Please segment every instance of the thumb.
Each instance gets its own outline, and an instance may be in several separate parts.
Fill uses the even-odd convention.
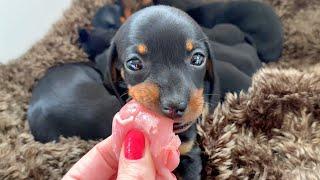
[[[142,180],[144,179],[151,180],[155,179],[155,170],[150,150],[148,141],[145,137],[143,133],[137,130],[132,130],[126,135],[124,143],[122,147],[119,162],[117,180]]]

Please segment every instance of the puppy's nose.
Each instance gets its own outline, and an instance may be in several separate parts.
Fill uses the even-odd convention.
[[[163,104],[162,108],[162,112],[167,116],[171,118],[177,118],[182,117],[187,107],[187,103],[185,102],[179,102],[175,103],[171,103]]]

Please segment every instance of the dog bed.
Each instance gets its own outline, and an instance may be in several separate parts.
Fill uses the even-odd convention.
[[[199,142],[203,150],[206,161],[204,169],[204,176],[209,179],[320,179],[320,30],[320,0],[264,0],[273,6],[283,22],[285,30],[285,46],[281,61],[267,65],[254,75],[252,86],[247,93],[233,94],[227,94],[225,102],[217,107],[214,114],[207,115],[203,122],[198,125],[199,135]],[[96,10],[110,0],[82,0],[73,2],[72,6],[64,13],[64,17],[55,24],[45,37],[21,57],[6,65],[0,65],[0,179],[60,179],[76,161],[99,141],[85,141],[78,138],[62,138],[58,143],[54,142],[43,144],[34,141],[29,129],[26,119],[26,112],[33,85],[43,74],[47,68],[60,63],[83,61],[87,60],[85,53],[78,47],[76,41],[78,27],[90,27],[90,21]]]

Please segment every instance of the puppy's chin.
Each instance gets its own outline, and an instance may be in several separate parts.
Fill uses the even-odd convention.
[[[191,119],[181,119],[183,118],[179,119],[173,121],[175,121],[173,127],[173,131],[176,133],[181,133],[187,130],[191,127],[193,123],[195,123],[198,118],[203,114],[201,113],[199,114],[192,114],[194,115],[187,117]]]

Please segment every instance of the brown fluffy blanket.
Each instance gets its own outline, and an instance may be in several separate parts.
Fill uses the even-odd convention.
[[[285,49],[280,62],[267,65],[253,77],[253,84],[248,93],[234,94],[228,94],[224,103],[218,107],[213,115],[208,115],[205,121],[198,126],[200,137],[199,142],[202,146],[207,157],[205,172],[207,179],[320,179],[320,31],[320,0],[265,0],[272,5],[282,20],[285,30]],[[25,55],[9,64],[0,66],[0,179],[58,179],[85,153],[97,142],[93,141],[84,141],[77,138],[61,139],[60,143],[53,143],[41,144],[34,141],[29,129],[26,119],[26,111],[31,92],[32,86],[48,67],[58,63],[86,60],[86,55],[75,45],[77,27],[89,25],[90,20],[96,9],[109,0],[80,0],[74,2],[71,8],[65,12],[64,16],[41,41],[31,48]]]

